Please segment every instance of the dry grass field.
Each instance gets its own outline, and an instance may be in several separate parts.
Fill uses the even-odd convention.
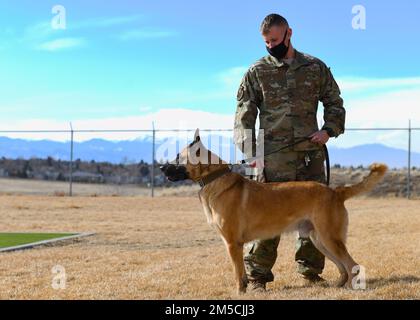
[[[331,283],[337,279],[338,272],[333,264],[327,260],[324,276],[328,281],[328,286],[306,284],[295,271],[294,254],[294,234],[284,235],[279,247],[279,257],[274,267],[275,281],[268,286],[268,292],[263,294],[247,294],[239,296],[235,293],[233,272],[222,242],[212,228],[208,226],[197,197],[98,197],[65,197],[22,195],[0,195],[0,231],[5,232],[96,232],[97,235],[57,246],[40,247],[35,249],[0,254],[0,299],[243,299],[420,299],[420,201],[389,198],[365,199],[353,199],[347,202],[350,215],[348,246],[355,260],[366,268],[367,290],[352,291],[333,287]],[[66,273],[66,288],[56,290],[51,286],[54,275],[50,270],[56,265],[64,266]]]
[[[29,179],[7,178],[0,178],[0,195],[21,195],[64,196],[69,194],[69,182],[53,181],[46,181]],[[151,191],[150,187],[144,187],[136,185],[99,184],[87,183],[73,183],[73,196],[89,196],[151,196]],[[191,185],[168,187],[155,187],[155,195],[162,196],[175,196],[182,195],[195,196],[200,187],[195,185]]]

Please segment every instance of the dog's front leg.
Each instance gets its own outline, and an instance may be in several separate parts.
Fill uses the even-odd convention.
[[[243,243],[232,243],[226,242],[227,249],[233,265],[235,274],[237,288],[238,294],[245,293],[247,285],[247,278],[243,258]]]

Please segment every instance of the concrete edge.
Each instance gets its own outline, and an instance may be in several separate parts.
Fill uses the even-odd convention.
[[[97,233],[90,232],[86,232],[88,233],[77,233],[73,235],[69,236],[65,236],[63,237],[46,240],[39,241],[21,245],[9,247],[4,248],[0,249],[0,253],[28,249],[39,246],[51,243],[68,240],[78,238],[86,237],[95,235]],[[13,233],[15,232],[11,232],[9,233]]]

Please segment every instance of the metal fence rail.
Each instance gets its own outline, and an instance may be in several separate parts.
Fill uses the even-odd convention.
[[[155,155],[156,133],[163,132],[195,132],[196,129],[155,129],[153,122],[152,129],[107,129],[89,129],[75,130],[70,122],[70,130],[0,130],[0,134],[9,133],[68,133],[70,136],[70,154],[69,177],[69,196],[73,196],[73,171],[74,137],[75,133],[150,133],[152,136],[151,164],[152,162],[150,183],[151,187],[151,197],[154,197],[155,180],[154,173]],[[409,121],[408,127],[400,127],[394,128],[390,127],[374,128],[346,128],[345,131],[406,131],[408,140],[407,147],[407,198],[410,199],[411,195],[411,154],[412,132],[415,131],[420,131],[420,127],[411,127],[411,121]],[[232,132],[234,129],[200,129],[200,132]]]

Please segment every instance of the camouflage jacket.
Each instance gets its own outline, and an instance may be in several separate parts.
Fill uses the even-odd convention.
[[[242,79],[237,95],[237,108],[235,116],[234,133],[235,144],[244,152],[244,142],[249,146],[250,139],[255,149],[255,129],[256,119],[259,111],[260,129],[264,129],[264,153],[275,150],[283,146],[294,142],[296,138],[305,137],[319,130],[316,117],[318,105],[318,101],[322,101],[324,108],[324,129],[329,128],[330,135],[335,137],[344,132],[345,112],[339,88],[330,70],[320,59],[295,51],[295,57],[290,66],[286,63],[278,60],[270,55],[263,57],[250,67]],[[317,150],[321,147],[308,141],[299,144],[283,151],[294,151]],[[248,134],[252,129],[252,135]]]

